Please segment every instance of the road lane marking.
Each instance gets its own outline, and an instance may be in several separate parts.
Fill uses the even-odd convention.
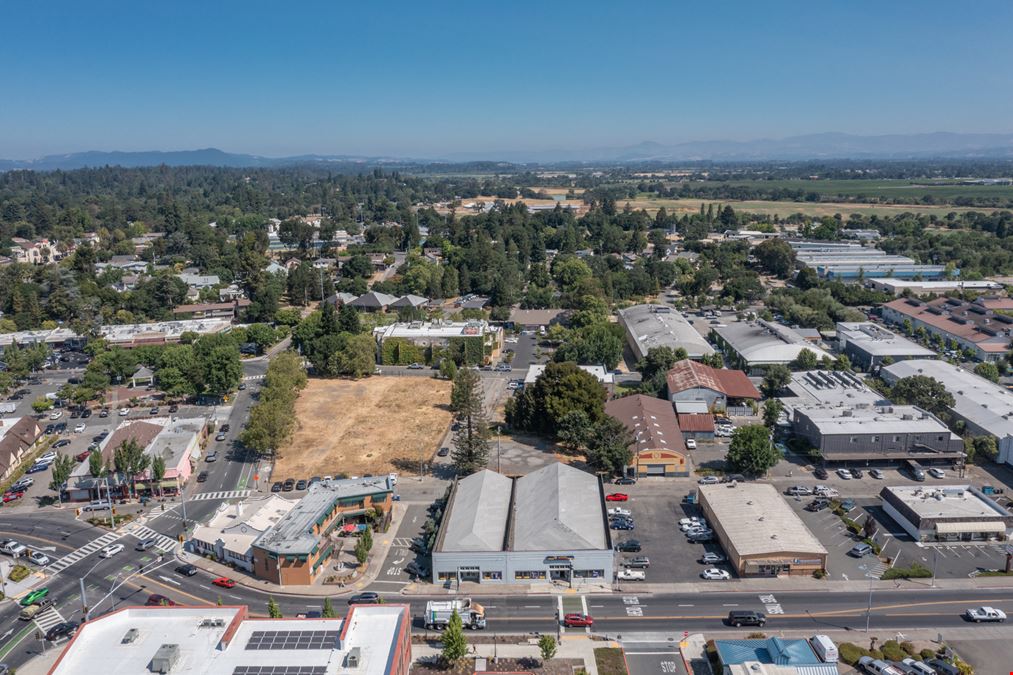
[[[693,607],[696,605],[688,604],[680,604],[677,606],[682,607]]]
[[[737,603],[731,603],[729,604],[724,604],[721,606],[728,607],[736,607],[740,605]]]

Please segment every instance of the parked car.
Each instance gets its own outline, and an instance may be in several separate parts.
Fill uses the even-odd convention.
[[[646,574],[643,570],[639,570],[624,568],[617,573],[617,578],[620,580],[626,580],[630,581],[635,580],[646,580]]]
[[[107,418],[111,412],[107,409],[102,409],[99,414],[100,419],[101,418]]]
[[[55,461],[58,454],[54,451],[50,451],[40,456],[36,459],[36,463],[45,464],[49,464]]]
[[[223,433],[228,433],[230,430],[230,424],[226,423],[220,427],[220,431]],[[169,412],[174,412],[171,408]]]
[[[56,420],[60,419],[63,415],[63,412],[59,410],[53,412],[49,415],[49,419],[52,420]]]
[[[569,613],[564,615],[563,622],[564,626],[569,627],[586,627],[593,626],[593,618],[592,616],[580,613]]]
[[[696,449],[697,445],[695,439],[687,439],[685,442],[686,447],[689,449]]]
[[[152,407],[149,411],[149,415],[154,416],[159,414],[159,408],[157,407]]]
[[[217,451],[213,451],[207,455],[205,459],[206,462],[211,463],[216,461],[218,457]]]
[[[91,454],[91,450],[85,450],[75,455],[75,459],[79,462],[84,461],[88,459],[90,454]]]
[[[86,424],[82,423],[79,423],[73,427],[75,428],[73,429],[74,433],[80,433],[84,432],[86,428]]]
[[[613,481],[615,485],[635,485],[637,481],[633,478],[627,477],[621,477],[617,478]]]
[[[414,560],[409,562],[404,571],[411,576],[417,578],[430,578],[430,570],[422,564]]]
[[[858,558],[861,558],[871,554],[874,552],[873,547],[863,541],[854,546],[848,551],[848,555]]]
[[[34,479],[26,476],[21,478],[10,486],[12,490],[24,490],[30,487],[34,484]]]
[[[901,663],[906,666],[919,675],[936,675],[936,671],[924,662],[910,657],[902,659]]]
[[[864,475],[863,471],[859,468],[851,468],[850,471],[853,478],[858,479],[863,479]]]
[[[606,495],[605,498],[606,501],[615,502],[623,502],[628,501],[628,495],[624,493],[611,493],[613,494]]]
[[[65,447],[71,444],[71,441],[68,439],[62,439],[54,443],[52,447],[56,449],[60,448]],[[78,426],[83,426],[82,424]]]
[[[424,365],[420,363],[413,363],[409,365],[408,364],[407,368],[413,370],[417,370],[424,369]]]
[[[212,584],[223,588],[230,589],[235,587],[236,583],[233,579],[226,577],[219,577],[212,580]]]
[[[293,490],[295,486],[295,480],[291,478],[284,480],[282,488],[283,491],[288,492]]]
[[[445,446],[440,448],[437,454],[440,457],[445,457],[449,455],[450,453],[450,448]]]
[[[869,473],[871,477],[878,480],[881,480],[885,477],[882,471],[878,469],[870,469]]]
[[[814,475],[817,479],[824,480],[828,479],[829,475],[824,467],[816,467],[814,470]]]
[[[705,564],[718,564],[726,562],[727,560],[726,556],[718,553],[708,552],[703,554],[699,560],[700,563]]]
[[[272,484],[271,488],[271,492],[274,493],[281,492],[283,488],[283,482],[277,481]]]
[[[27,551],[27,547],[20,543],[14,540],[8,540],[1,545],[0,546],[0,552],[13,556],[19,556],[24,555]]]
[[[125,416],[129,415],[129,409],[125,408],[121,408],[120,410],[119,408],[118,415],[121,416]]]
[[[848,480],[852,479],[852,474],[848,469],[844,468],[840,468],[836,470],[836,474],[843,480]]]
[[[361,604],[379,604],[381,601],[379,594],[374,592],[364,592],[351,596],[348,600],[348,605]]]
[[[621,541],[615,545],[615,549],[620,552],[630,552],[634,553],[642,551],[641,543],[637,540],[630,539],[630,540]]]
[[[807,486],[796,485],[789,488],[785,491],[785,494],[791,496],[808,496],[813,494],[813,489]]]
[[[730,580],[731,576],[728,571],[717,568],[707,568],[701,574],[701,578],[708,580]]]
[[[307,481],[304,479],[299,479],[296,484],[295,489],[301,491],[306,489],[307,485]]]
[[[148,606],[177,606],[176,602],[166,596],[158,594],[150,594],[147,599],[145,605]]]
[[[936,479],[944,479],[946,475],[944,471],[936,467],[932,467],[927,470],[929,475]]]
[[[650,562],[648,556],[637,556],[623,560],[623,565],[630,568],[642,569],[646,569],[650,567]]]
[[[829,507],[829,500],[820,498],[813,500],[808,504],[804,507],[806,511],[812,512],[816,512],[820,511]]]
[[[207,481],[208,477],[208,472],[206,471],[202,471],[198,474],[197,479],[196,479],[198,483],[202,483]]]
[[[224,441],[225,441],[227,437],[225,433],[223,432],[219,432],[215,437],[215,441],[219,442]]]
[[[630,531],[635,529],[634,523],[629,520],[616,520],[612,519],[609,524],[611,529],[620,530]]]
[[[171,414],[177,413],[179,409],[178,405],[173,404],[169,406],[168,412]]]
[[[708,485],[717,484],[721,482],[717,476],[710,475],[702,477],[698,480],[698,484],[703,485]]]
[[[714,535],[712,530],[708,530],[706,531],[692,532],[687,535],[687,540],[692,543],[703,543],[713,541]]]
[[[9,490],[4,493],[2,498],[4,503],[15,501],[23,497],[25,493],[23,490]]]
[[[874,658],[870,656],[863,656],[859,659],[858,664],[862,671],[871,675],[904,675],[902,671],[884,660]]]
[[[610,516],[631,516],[631,511],[627,509],[620,507],[615,507],[607,509]]]
[[[30,561],[35,564],[40,566],[44,566],[48,565],[51,561],[49,557],[43,553],[39,551],[31,551],[27,556]]]

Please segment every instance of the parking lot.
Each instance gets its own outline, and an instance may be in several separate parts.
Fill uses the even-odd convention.
[[[631,496],[628,502],[608,502],[609,507],[620,506],[630,511],[636,527],[633,531],[612,530],[613,543],[634,539],[640,542],[642,549],[640,553],[617,553],[616,563],[617,569],[621,568],[623,559],[646,555],[650,561],[650,568],[646,570],[647,581],[681,582],[700,581],[700,572],[712,566],[734,573],[728,565],[704,565],[698,561],[705,552],[724,553],[718,543],[690,543],[679,529],[679,519],[702,515],[697,505],[685,503],[684,498],[694,484],[688,482],[675,484],[669,479],[649,479],[632,486],[607,486],[606,493],[623,492]],[[638,582],[630,581],[623,584],[633,586]]]
[[[831,580],[854,580],[869,577],[879,578],[891,565],[884,562],[890,558],[892,566],[909,567],[915,562],[935,571],[937,578],[964,578],[983,569],[1000,569],[1006,564],[1002,544],[918,544],[903,529],[882,510],[879,499],[868,497],[854,499],[855,507],[848,512],[848,517],[863,525],[870,513],[879,525],[875,540],[881,547],[880,559],[870,556],[856,558],[848,555],[848,551],[862,539],[849,533],[840,518],[829,509],[816,512],[805,511],[803,507],[811,501],[812,497],[785,497],[813,533],[828,550],[828,575]]]

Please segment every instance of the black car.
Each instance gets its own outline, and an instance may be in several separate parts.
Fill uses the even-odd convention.
[[[202,471],[198,474],[197,478],[197,482],[200,483],[206,482],[208,478],[208,472],[206,471]]]
[[[93,414],[91,410],[86,408],[81,413],[80,417],[83,419],[90,418]]]
[[[851,468],[850,471],[854,479],[861,479],[865,476],[862,470],[858,468]]]
[[[428,578],[430,574],[429,570],[424,565],[412,560],[405,568],[405,570],[410,576],[418,578]]]
[[[614,480],[614,485],[635,485],[637,481],[633,478],[627,477],[622,477]]]
[[[61,448],[70,445],[71,441],[68,439],[62,439],[53,444],[52,448],[55,449]]]
[[[198,571],[197,567],[191,564],[186,564],[175,567],[176,573],[189,577],[196,575]]]
[[[45,428],[43,433],[46,435],[52,435],[55,431],[55,425],[53,424],[48,424]]]
[[[107,431],[103,431],[97,435],[92,438],[93,442],[98,443],[102,441],[108,436],[109,432]]]
[[[441,447],[438,452],[437,455],[440,457],[445,457],[449,455],[450,453],[450,448],[448,447]]]
[[[66,432],[67,427],[67,423],[62,422],[55,425],[55,433],[61,434]]]
[[[45,634],[45,639],[48,641],[53,642],[61,638],[73,636],[79,625],[75,622],[62,622],[50,628]]]
[[[286,492],[294,490],[295,485],[295,480],[290,478],[284,481],[282,489]]]
[[[179,411],[178,405],[173,404],[169,407],[168,412],[171,413],[175,413]]]
[[[220,432],[224,433],[228,433],[230,430],[230,424],[226,423],[221,426],[220,431]]]
[[[634,553],[642,551],[641,543],[637,540],[627,540],[617,543],[615,547],[617,551],[624,552],[632,552]]]
[[[295,489],[301,491],[306,489],[307,485],[307,481],[304,479],[300,479],[296,484]]]
[[[821,467],[817,467],[814,471],[814,475],[817,479],[824,480],[828,479],[829,475],[825,468]]]
[[[311,486],[317,483],[321,482],[321,480],[322,480],[320,476],[314,476],[309,479],[309,480],[308,484]]]
[[[348,605],[359,604],[380,604],[380,596],[374,592],[363,592],[350,597],[348,601]]]
[[[727,624],[735,627],[739,627],[744,625],[749,626],[764,626],[766,622],[766,617],[762,612],[750,611],[730,611],[726,620]]]
[[[81,412],[80,411],[75,409],[71,413],[70,418],[72,419],[76,419],[80,417],[81,416]]]
[[[271,488],[271,492],[274,493],[281,492],[283,488],[283,486],[282,482],[278,481],[272,484]]]
[[[817,499],[812,501],[804,507],[805,510],[811,512],[816,512],[820,511],[829,507],[829,500],[825,499]]]

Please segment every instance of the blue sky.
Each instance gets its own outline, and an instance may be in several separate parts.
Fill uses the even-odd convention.
[[[864,134],[930,132],[1013,132],[1013,39],[1013,3],[988,0],[970,3],[894,1],[704,2],[484,2],[208,1],[118,2],[114,1],[5,2],[0,50],[0,158],[20,158],[86,150],[163,150],[211,147],[269,155],[308,153],[359,153],[433,157],[455,152],[550,148],[573,149],[694,140],[771,138],[830,130]]]

